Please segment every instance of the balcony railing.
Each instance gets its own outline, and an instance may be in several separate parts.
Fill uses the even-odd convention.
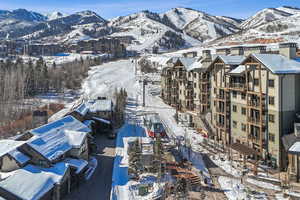
[[[263,118],[260,122],[260,119],[256,117],[248,117],[248,121],[254,124],[260,124],[262,122],[264,125],[265,121]]]
[[[245,89],[245,83],[230,83],[230,88],[237,89],[243,89],[241,90]]]
[[[252,99],[248,101],[248,106],[256,107],[260,107],[261,103],[260,105],[260,100],[254,100]],[[264,104],[266,103],[262,102],[262,106],[266,105]]]

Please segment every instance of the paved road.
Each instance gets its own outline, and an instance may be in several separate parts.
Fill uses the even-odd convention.
[[[96,142],[99,148],[99,153],[95,156],[98,161],[98,166],[95,172],[89,181],[81,184],[78,189],[72,191],[70,195],[67,196],[66,200],[110,200],[110,193],[112,181],[112,177],[113,165],[115,149],[115,140],[111,140],[107,139],[105,135],[98,135],[96,138]]]

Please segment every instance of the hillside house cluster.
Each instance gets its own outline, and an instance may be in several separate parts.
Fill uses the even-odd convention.
[[[0,198],[11,200],[33,200],[42,199],[57,200],[61,199],[79,184],[84,178],[84,176],[88,169],[89,153],[89,146],[88,139],[91,129],[83,123],[69,115],[60,119],[28,131],[23,134],[19,135],[14,138],[0,141]]]
[[[289,171],[291,175],[296,173],[298,182],[300,177],[299,148],[299,144],[295,138],[299,138],[298,129],[294,129],[294,125],[297,121],[300,108],[300,60],[297,56],[297,45],[293,43],[284,43],[279,45],[279,49],[276,53],[267,51],[265,46],[251,46],[245,47],[241,46],[217,49],[216,54],[212,55],[210,50],[203,50],[201,57],[194,57],[195,53],[187,54],[183,57],[173,58],[162,71],[161,85],[162,87],[161,96],[164,101],[186,115],[190,125],[194,127],[210,138],[227,148],[238,152],[245,157],[265,161],[274,168]]]
[[[99,97],[98,99],[90,100],[83,102],[68,113],[60,118],[28,131],[11,139],[4,140],[0,140],[0,199],[15,200],[60,200],[78,186],[86,177],[91,170],[89,163],[91,159],[90,155],[93,150],[92,145],[92,135],[96,132],[102,131],[106,128],[111,129],[114,109],[112,101],[103,97]],[[45,115],[41,112],[36,111],[35,115],[37,124],[45,122]]]

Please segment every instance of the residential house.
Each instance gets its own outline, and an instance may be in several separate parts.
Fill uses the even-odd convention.
[[[70,168],[68,164],[63,162],[59,162],[48,168],[44,168],[31,165],[26,165],[24,168],[16,170],[13,174],[4,180],[0,182],[0,196],[8,200],[59,200],[63,198],[66,194],[70,192],[71,187]]]

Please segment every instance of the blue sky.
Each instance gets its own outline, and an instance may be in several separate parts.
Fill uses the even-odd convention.
[[[239,18],[246,18],[252,15],[259,10],[269,7],[278,7],[284,5],[300,7],[300,0],[5,0],[0,0],[0,9],[6,9],[10,10],[19,8],[23,8],[44,13],[58,11],[70,14],[77,11],[90,10],[97,12],[101,16],[107,19],[121,15],[125,15],[144,10],[149,10],[155,12],[163,12],[176,7],[186,7],[207,12],[214,15],[221,15]]]

